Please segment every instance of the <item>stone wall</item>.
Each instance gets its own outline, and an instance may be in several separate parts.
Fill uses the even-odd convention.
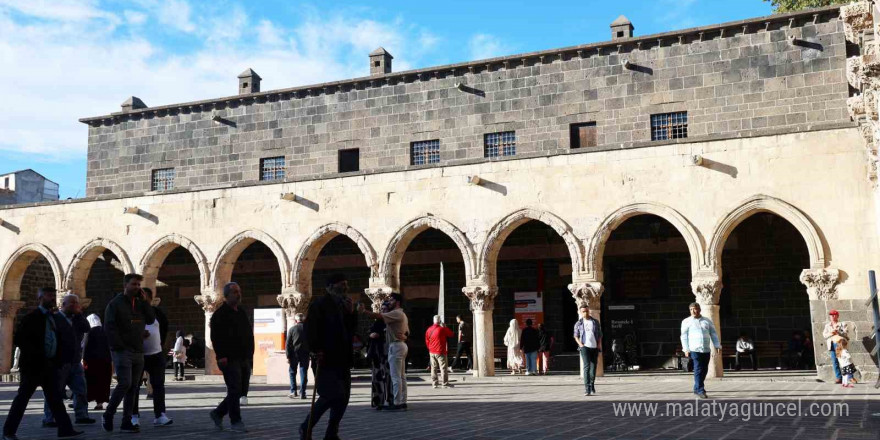
[[[651,145],[650,115],[657,113],[687,111],[689,139],[751,136],[850,121],[845,107],[848,96],[844,28],[834,8],[815,15],[811,13],[705,28],[697,31],[640,38],[614,45],[561,49],[552,55],[507,57],[481,66],[440,67],[417,74],[390,75],[290,92],[269,93],[222,102],[143,110],[89,121],[87,196],[150,192],[151,170],[174,167],[176,190],[258,181],[260,158],[285,156],[288,181],[337,176],[338,150],[360,148],[360,174],[411,169],[410,142],[440,139],[440,162],[435,167],[484,161],[484,133],[516,131],[516,156],[570,154],[570,124],[596,122],[597,146],[585,150],[617,149]],[[464,83],[471,91],[460,91],[455,84]],[[213,114],[227,122],[212,122]]]

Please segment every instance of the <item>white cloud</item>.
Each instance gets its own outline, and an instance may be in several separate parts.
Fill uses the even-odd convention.
[[[0,0],[0,6],[14,10],[22,14],[37,18],[52,20],[74,21],[79,22],[94,19],[107,19],[115,22],[119,20],[114,14],[97,9],[97,2],[94,0]]]
[[[196,25],[192,22],[191,15],[191,9],[189,3],[185,0],[162,0],[150,4],[153,8],[156,14],[160,24],[165,25],[182,32],[189,33],[196,31]]]
[[[262,20],[257,27],[258,41],[261,46],[275,47],[283,45],[285,41],[284,30],[280,28],[268,20]]]
[[[477,34],[471,38],[468,45],[470,53],[470,59],[476,60],[496,57],[509,54],[511,49],[498,38],[489,34]]]
[[[148,17],[145,13],[137,11],[129,10],[124,10],[123,15],[127,24],[135,26],[141,25],[147,21]]]

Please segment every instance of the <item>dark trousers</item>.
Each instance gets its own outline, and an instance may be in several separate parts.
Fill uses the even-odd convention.
[[[467,368],[468,370],[472,369],[473,361],[473,357],[472,353],[471,344],[469,341],[465,341],[458,343],[457,349],[456,356],[452,363],[451,368],[460,368],[460,362],[462,354],[465,353],[467,354]]]
[[[164,354],[160,352],[156,354],[144,356],[144,370],[149,376],[149,380],[153,390],[152,395],[154,416],[157,418],[166,411],[165,398],[165,367],[166,363]],[[135,396],[132,413],[139,416],[139,396],[142,380],[137,380],[135,385],[136,387]]]
[[[740,360],[741,356],[748,356],[751,361],[751,365],[753,370],[757,370],[757,361],[756,352],[753,350],[746,350],[748,351],[741,352],[737,351],[735,355],[735,369],[740,371],[741,365]]]
[[[693,390],[695,394],[700,394],[705,393],[704,383],[708,372],[710,359],[710,353],[706,353],[690,352],[690,356],[693,361],[694,367],[694,385]]]
[[[105,411],[105,416],[112,418],[121,402],[123,405],[123,414],[122,423],[130,422],[134,403],[137,397],[138,385],[136,381],[139,383],[143,373],[144,363],[144,358],[143,353],[136,353],[128,351],[115,351],[111,352],[117,379],[117,385],[113,390],[111,396]]]
[[[59,388],[58,392],[59,396],[64,396],[64,392],[65,386],[69,387],[73,394],[73,400],[75,419],[84,419],[88,418],[87,385],[82,364],[78,363],[61,365],[57,370],[58,376],[56,380],[56,384]],[[54,421],[48,400],[44,400],[44,422]]]
[[[228,359],[225,366],[220,366],[227,389],[227,395],[214,411],[222,417],[228,414],[230,418],[231,423],[237,423],[241,421],[240,403],[239,399],[244,393],[251,374],[250,363],[244,359]]]
[[[299,394],[304,397],[306,396],[306,391],[308,380],[307,378],[309,361],[308,355],[302,356],[293,355],[295,356],[288,358],[289,364],[290,394],[298,394],[297,385],[297,373],[299,374],[300,378],[299,382],[300,386]]]
[[[313,428],[329,408],[330,412],[325,438],[333,438],[338,435],[339,425],[348,406],[351,392],[351,371],[347,368],[320,366],[317,372],[316,384],[319,397],[316,401],[311,419],[308,415],[301,426],[304,432],[308,430],[309,422]]]
[[[598,348],[590,348],[583,346],[578,349],[579,354],[583,365],[583,370],[582,372],[585,389],[585,391],[589,391],[595,389],[595,380],[598,361]]]
[[[185,364],[181,362],[173,362],[175,377],[176,378],[184,379],[185,377]]]
[[[73,431],[72,423],[67,413],[59,391],[61,387],[58,383],[58,374],[57,367],[51,366],[36,374],[25,372],[21,372],[21,379],[17,394],[12,403],[6,420],[3,427],[3,434],[7,436],[15,435],[20,424],[29,401],[38,386],[42,388],[51,413],[58,425],[57,432],[59,436]]]

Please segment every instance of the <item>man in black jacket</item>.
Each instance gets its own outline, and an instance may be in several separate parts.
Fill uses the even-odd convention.
[[[525,355],[526,367],[526,375],[533,375],[537,374],[537,353],[540,347],[540,339],[537,330],[532,326],[534,322],[530,319],[526,319],[526,327],[522,330],[521,337],[521,348]]]
[[[102,418],[102,425],[105,431],[109,432],[113,431],[113,417],[121,401],[123,405],[123,415],[120,427],[121,432],[139,432],[139,427],[132,424],[131,419],[137,388],[135,381],[141,379],[144,366],[143,343],[144,339],[149,336],[145,329],[146,325],[155,322],[155,314],[149,303],[144,299],[141,284],[143,277],[138,274],[128,274],[123,277],[124,292],[113,298],[106,308],[104,326],[110,345],[112,358],[117,378],[117,384],[112,393]]]
[[[300,399],[306,399],[307,395],[306,389],[308,381],[307,376],[307,371],[309,364],[309,348],[305,332],[304,323],[304,315],[300,313],[296,313],[294,320],[295,324],[288,330],[285,350],[289,365],[290,389],[289,398],[294,398],[298,395],[296,382],[297,372],[300,374]]]
[[[84,433],[74,430],[70,419],[65,410],[57,382],[59,366],[57,361],[58,349],[58,339],[51,314],[56,302],[56,288],[45,287],[38,290],[39,306],[22,319],[13,338],[14,345],[21,349],[20,362],[20,385],[16,396],[13,401],[3,428],[3,440],[17,440],[16,433],[30,399],[37,387],[41,387],[58,426],[58,438],[76,437]]]
[[[224,302],[213,314],[210,321],[211,340],[214,348],[218,366],[222,371],[227,390],[227,395],[217,408],[210,412],[210,417],[218,429],[222,429],[222,418],[229,413],[232,431],[248,432],[241,419],[240,406],[240,398],[250,378],[251,372],[250,364],[254,353],[254,341],[253,330],[245,310],[240,306],[241,298],[241,288],[237,283],[231,282],[225,285],[223,289]]]
[[[325,295],[314,300],[308,310],[305,330],[309,345],[309,350],[316,355],[316,386],[319,397],[314,406],[313,413],[300,425],[300,438],[311,440],[307,434],[329,408],[330,417],[324,438],[328,440],[338,439],[338,429],[349,402],[351,392],[352,344],[353,337],[357,324],[357,315],[351,299],[346,296],[348,285],[344,275],[336,274],[329,278]]]
[[[73,401],[76,424],[92,424],[96,421],[89,417],[85,375],[82,364],[82,341],[84,336],[90,329],[90,325],[82,313],[78,296],[71,293],[63,296],[61,309],[52,315],[55,323],[58,340],[58,360],[59,364],[58,377],[59,394],[63,393],[65,385],[69,387],[73,393]],[[44,404],[44,412],[43,427],[56,427],[57,425],[52,416],[47,400]]]

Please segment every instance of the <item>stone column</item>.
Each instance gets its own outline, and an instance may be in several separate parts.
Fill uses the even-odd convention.
[[[287,288],[282,290],[281,294],[277,296],[277,303],[283,308],[285,313],[286,327],[289,330],[294,324],[294,318],[296,314],[301,313],[305,315],[307,312],[310,300],[309,295],[297,291],[293,288]]]
[[[205,313],[205,375],[217,375],[221,374],[219,369],[211,340],[210,323],[211,318],[214,312],[223,303],[222,296],[211,290],[203,290],[201,295],[194,296],[194,299],[203,309]]]
[[[380,313],[381,306],[384,301],[389,298],[392,293],[394,293],[393,289],[389,287],[385,286],[380,286],[378,287],[371,287],[364,289],[365,293],[370,299],[372,303],[372,311],[375,313]]]
[[[799,278],[800,282],[806,286],[809,298],[811,319],[811,327],[814,355],[818,378],[826,381],[835,379],[833,373],[829,352],[826,341],[822,335],[826,321],[828,321],[828,311],[833,308],[841,309],[839,305],[842,301],[837,301],[837,285],[839,281],[839,269],[828,268],[830,269],[809,269],[803,270]]]
[[[0,374],[8,374],[11,368],[14,354],[13,339],[13,330],[15,317],[19,309],[26,304],[22,301],[0,300]]]
[[[706,274],[698,274],[694,275],[691,286],[697,302],[700,306],[702,315],[712,321],[715,327],[719,341],[720,342],[722,337],[721,330],[719,298],[722,286],[720,279],[716,274],[712,273]],[[707,378],[719,378],[723,377],[723,358],[717,354],[714,345],[712,348],[709,369],[707,374]]]
[[[462,290],[469,300],[473,314],[474,339],[472,345],[472,350],[474,358],[474,377],[483,377],[494,376],[494,333],[493,318],[494,300],[497,294],[497,288],[483,285],[481,286],[466,286]]]
[[[580,305],[585,304],[590,307],[590,316],[601,323],[601,304],[600,300],[604,290],[603,284],[599,282],[584,282],[580,283],[570,284],[568,287],[576,304],[578,316],[580,316]],[[596,372],[597,377],[604,376],[604,347],[603,352],[599,354]],[[583,377],[583,362],[579,360],[579,375]],[[573,329],[564,329],[563,335],[569,333],[573,334]]]

